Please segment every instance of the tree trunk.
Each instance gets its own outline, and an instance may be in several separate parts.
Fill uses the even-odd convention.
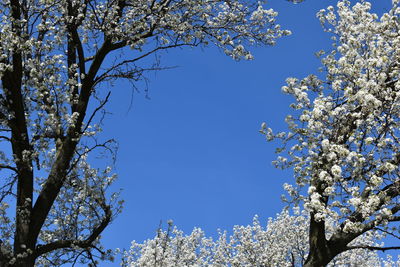
[[[322,258],[317,257],[319,256],[311,256],[311,253],[307,259],[307,260],[303,266],[304,267],[323,267],[327,265],[331,260],[330,258],[329,260]]]
[[[14,264],[12,265],[8,265],[11,267],[11,266],[14,267],[34,267],[35,263],[35,259],[31,258],[33,257],[30,257],[26,258],[22,259],[24,260],[18,261]]]
[[[310,249],[309,254],[303,267],[322,267],[327,265],[333,258],[331,254],[328,246],[328,242],[325,236],[325,221],[316,221],[313,213],[311,213],[310,220],[309,241]]]
[[[315,220],[314,214],[311,214],[310,219],[309,244],[310,245],[309,254],[303,267],[321,267],[326,266],[338,255],[346,250],[347,244],[356,238],[360,234],[340,233],[335,233],[331,236],[329,240],[326,239],[325,226],[325,222],[321,221],[319,222]]]

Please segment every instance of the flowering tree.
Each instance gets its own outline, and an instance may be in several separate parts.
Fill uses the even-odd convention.
[[[262,227],[257,217],[254,217],[253,224],[248,226],[235,226],[232,235],[228,236],[226,232],[220,233],[219,238],[213,242],[212,238],[207,238],[202,230],[196,227],[190,235],[185,235],[179,229],[170,227],[165,231],[159,231],[154,239],[147,240],[141,244],[133,242],[129,251],[125,251],[122,266],[139,267],[155,266],[160,267],[191,266],[200,266],[223,267],[227,266],[248,267],[277,266],[303,266],[306,260],[309,251],[308,236],[309,217],[307,212],[303,211],[300,215],[297,210],[296,215],[290,215],[288,211],[283,211],[274,219],[270,218],[266,227]],[[392,260],[385,261],[379,258],[376,252],[364,249],[355,249],[343,253],[335,257],[328,266],[356,266],[375,267],[385,263],[387,267],[396,265]],[[376,246],[374,233],[367,233],[352,241],[353,246]],[[332,219],[331,220],[326,223],[327,234],[331,235],[335,229]]]
[[[214,44],[234,59],[253,58],[246,47],[255,44],[273,45],[277,37],[290,34],[275,24],[276,11],[264,9],[261,4],[243,0],[133,0],[0,0],[0,125],[2,148],[0,154],[0,168],[2,175],[0,190],[0,266],[62,265],[66,263],[87,262],[96,263],[96,257],[107,258],[111,257],[99,244],[100,234],[120,210],[120,205],[115,194],[106,194],[106,190],[115,178],[109,166],[103,170],[91,167],[90,153],[98,149],[113,154],[113,140],[101,141],[96,138],[96,133],[101,129],[102,111],[110,96],[109,92],[103,84],[119,78],[135,81],[141,79],[145,71],[157,69],[157,65],[144,66],[141,60],[163,50],[178,47]]]
[[[400,249],[400,246],[386,247],[375,246],[370,244],[356,245],[351,242],[356,238],[371,231],[377,231],[398,239],[399,224],[400,165],[400,64],[400,12],[399,1],[394,1],[391,10],[380,17],[370,12],[371,4],[362,0],[352,7],[349,0],[340,0],[337,5],[337,12],[332,6],[318,13],[319,18],[326,31],[333,33],[334,49],[322,58],[324,78],[311,75],[301,80],[289,78],[282,90],[294,96],[295,102],[290,106],[296,111],[285,119],[291,132],[275,134],[263,124],[262,131],[268,139],[281,138],[285,146],[278,150],[283,153],[276,162],[277,166],[284,168],[293,167],[297,186],[285,185],[295,201],[304,201],[305,208],[310,211],[309,253],[304,266],[324,266],[341,253],[358,248],[383,251],[393,249]],[[327,231],[327,221],[335,221],[331,235]]]

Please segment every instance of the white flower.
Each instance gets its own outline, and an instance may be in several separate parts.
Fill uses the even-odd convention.
[[[382,177],[379,177],[375,175],[373,175],[370,180],[370,184],[375,187],[376,187],[381,185],[383,181]]]
[[[312,193],[316,191],[316,187],[314,186],[310,186],[308,189],[308,194],[311,195]]]
[[[336,177],[340,177],[342,173],[342,170],[340,166],[336,165],[332,166],[331,170],[332,174]]]
[[[366,142],[364,143],[368,145],[371,144],[374,140],[374,138],[370,137],[367,137],[364,141]]]
[[[330,143],[328,139],[324,139],[323,141],[322,139],[321,145],[324,151],[330,150],[329,149],[329,145]]]

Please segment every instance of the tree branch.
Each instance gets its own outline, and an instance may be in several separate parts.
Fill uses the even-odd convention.
[[[90,236],[86,239],[81,241],[77,240],[58,240],[48,244],[44,245],[38,245],[34,253],[34,257],[36,258],[42,255],[58,249],[67,248],[73,246],[77,246],[83,249],[89,248],[93,247],[92,243],[95,241],[110,222],[112,217],[112,213],[110,207],[105,204],[101,206],[105,213],[103,219],[99,225],[93,230]]]
[[[348,246],[347,245],[346,250],[358,249],[362,249],[375,250],[386,252],[384,251],[391,250],[395,250],[400,249],[400,246],[385,247],[369,246],[364,246],[360,245],[362,246]]]

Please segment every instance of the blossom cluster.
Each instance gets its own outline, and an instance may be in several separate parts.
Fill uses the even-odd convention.
[[[260,266],[303,266],[308,254],[308,233],[309,217],[307,212],[296,209],[292,215],[286,210],[278,214],[276,218],[269,218],[266,227],[262,226],[257,216],[254,217],[252,225],[234,227],[231,236],[226,232],[221,232],[216,240],[205,236],[204,232],[197,227],[189,235],[185,235],[182,231],[171,225],[166,231],[160,229],[155,237],[141,243],[133,242],[129,250],[123,252],[123,259],[122,266],[138,267],[155,266],[165,267],[184,266],[211,266],[215,267],[238,266],[249,267]],[[384,262],[386,267],[396,266],[391,258],[381,259],[376,252],[363,249],[353,249],[345,252],[334,258],[328,266],[380,266]],[[369,233],[361,236],[352,242],[352,245],[377,245],[379,236]],[[327,234],[331,235],[334,228],[334,222],[330,220],[327,226]]]
[[[106,112],[105,107],[111,95],[110,85],[117,79],[128,79],[135,87],[137,81],[143,79],[145,72],[159,69],[159,54],[163,50],[186,46],[190,47],[214,45],[236,60],[243,59],[253,59],[248,46],[255,45],[273,45],[278,38],[291,33],[276,24],[276,11],[265,7],[265,3],[242,0],[139,0],[133,1],[95,0],[34,0],[18,1],[0,0],[0,141],[7,149],[0,151],[0,170],[3,178],[0,187],[0,265],[30,266],[33,262],[46,266],[50,264],[59,266],[80,260],[84,263],[96,264],[97,260],[92,254],[98,250],[100,259],[110,258],[110,254],[99,245],[100,234],[122,209],[117,194],[106,192],[116,177],[111,167],[99,168],[93,166],[112,166],[116,150],[115,140],[100,141],[99,137]],[[92,154],[108,156],[111,160],[97,159]],[[11,210],[7,206],[15,207],[15,216]]]
[[[335,238],[351,237],[349,240],[370,230],[379,229],[390,234],[396,234],[397,226],[389,227],[390,223],[398,221],[399,202],[400,124],[400,67],[398,61],[400,54],[400,9],[398,1],[394,1],[390,10],[380,16],[371,12],[371,4],[364,0],[352,5],[350,1],[339,0],[335,9],[332,5],[318,12],[317,16],[326,31],[332,33],[333,47],[332,51],[319,53],[323,65],[321,74],[309,76],[303,79],[288,78],[282,91],[293,96],[295,101],[291,106],[294,110],[286,119],[290,132],[279,135],[271,135],[272,131],[263,126],[261,131],[266,135],[268,140],[280,138],[284,145],[276,164],[282,168],[293,167],[297,185],[291,188],[290,194],[298,201],[303,201],[305,208],[313,214],[313,220],[320,222],[332,220],[336,222]]]

